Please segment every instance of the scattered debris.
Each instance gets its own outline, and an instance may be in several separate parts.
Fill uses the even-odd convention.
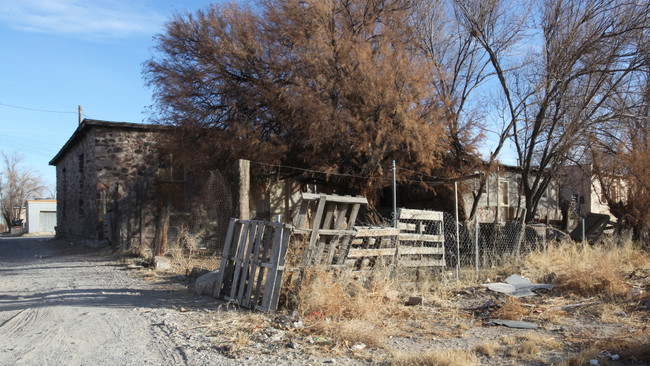
[[[361,350],[365,348],[366,348],[366,344],[365,344],[361,342],[357,342],[349,349],[354,350]]]
[[[515,274],[514,274],[504,280],[506,282],[486,283],[482,285],[493,291],[513,296],[513,297],[518,298],[531,296],[535,296],[537,295],[536,291],[541,289],[549,291],[553,289],[555,286],[551,284],[534,284],[528,279]]]
[[[163,256],[155,256],[154,259],[154,268],[158,271],[166,271],[170,269],[171,267],[171,263],[170,259]]]
[[[510,328],[525,329],[538,329],[538,328],[537,324],[529,322],[509,320],[499,319],[490,319],[488,323],[488,325],[500,325],[505,326]]]
[[[408,306],[414,306],[421,305],[422,303],[422,297],[420,297],[411,296],[408,300],[405,305]]]

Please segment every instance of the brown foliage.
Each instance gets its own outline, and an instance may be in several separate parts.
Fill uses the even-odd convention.
[[[412,25],[408,22],[412,5],[409,0],[321,1],[266,0],[261,2],[255,10],[232,3],[214,5],[203,11],[176,17],[169,22],[165,33],[157,37],[157,55],[145,64],[145,77],[154,90],[156,114],[154,120],[184,128],[172,138],[171,145],[189,161],[213,168],[238,157],[265,163],[275,163],[370,177],[352,182],[352,190],[363,191],[375,184],[393,158],[400,167],[428,172],[439,165],[439,157],[444,148],[444,129],[426,76],[427,60],[411,50]]]

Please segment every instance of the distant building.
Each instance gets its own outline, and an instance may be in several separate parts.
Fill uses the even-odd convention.
[[[605,214],[610,215],[610,220],[615,221],[616,219],[610,212],[606,197],[603,193],[600,182],[595,176],[592,164],[586,164],[582,165],[572,165],[564,167],[561,171],[560,177],[562,198],[566,200],[574,200],[579,215],[583,217],[588,214]],[[610,194],[612,199],[624,201],[627,197],[627,186],[624,179],[619,179],[616,184],[612,186]]]
[[[57,222],[57,217],[56,208],[57,204],[56,200],[28,200],[26,203],[25,214],[26,218],[25,229],[26,233],[50,233],[54,234]]]

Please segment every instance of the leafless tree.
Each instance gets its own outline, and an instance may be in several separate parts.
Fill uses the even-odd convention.
[[[45,189],[41,176],[34,171],[23,168],[21,165],[24,159],[21,155],[15,152],[11,155],[3,151],[2,156],[4,164],[4,168],[0,176],[0,203],[2,215],[11,233],[11,228],[12,224],[21,218],[25,202],[29,199],[38,197]]]
[[[585,151],[588,133],[593,128],[612,118],[606,106],[616,88],[639,69],[641,58],[636,45],[641,33],[648,28],[649,3],[636,1],[572,0],[545,0],[537,2],[538,9],[530,14],[536,17],[534,23],[514,22],[522,25],[518,33],[510,33],[513,37],[503,36],[492,42],[490,36],[507,24],[502,21],[503,14],[521,13],[520,9],[504,7],[504,3],[497,0],[487,1],[455,0],[456,5],[462,15],[461,24],[470,31],[489,56],[491,65],[498,79],[505,108],[504,127],[490,160],[494,159],[507,139],[511,138],[515,147],[522,176],[520,191],[524,196],[527,210],[526,222],[532,220],[540,200],[552,179],[568,160]],[[523,32],[528,36],[532,46],[518,45],[519,57],[526,61],[515,73],[508,72],[510,65],[499,57],[500,46]],[[511,14],[509,19],[518,19]]]

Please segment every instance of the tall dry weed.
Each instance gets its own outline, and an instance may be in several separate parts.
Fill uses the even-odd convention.
[[[526,275],[543,282],[549,274],[556,274],[553,282],[559,289],[567,293],[583,296],[618,296],[630,291],[623,275],[639,268],[650,268],[650,262],[646,253],[632,243],[628,243],[621,245],[608,244],[584,245],[568,241],[549,246],[546,251],[541,251],[529,253],[524,262]]]
[[[424,352],[398,353],[394,354],[390,364],[396,366],[470,366],[478,364],[478,358],[474,352],[460,349],[447,349],[443,350],[431,350]]]
[[[395,283],[390,278],[388,271],[377,270],[371,278],[363,279],[355,278],[354,272],[348,271],[337,272],[320,269],[309,269],[304,271],[295,303],[310,329],[322,332],[337,340],[349,342],[361,342],[375,346],[381,346],[383,342],[383,335],[388,330],[386,320],[401,313],[400,307],[394,296]]]

